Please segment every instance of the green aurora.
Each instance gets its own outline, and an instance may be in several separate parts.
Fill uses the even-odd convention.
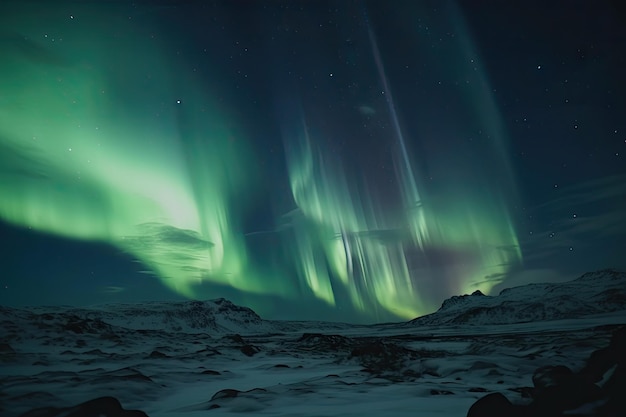
[[[486,293],[505,278],[508,271],[523,261],[509,209],[516,201],[515,182],[507,162],[506,138],[483,70],[477,70],[478,82],[463,91],[460,105],[468,117],[459,117],[455,125],[440,126],[441,137],[458,135],[478,120],[489,138],[488,153],[479,158],[426,146],[421,156],[406,141],[374,33],[370,28],[371,69],[387,93],[385,113],[392,127],[387,139],[393,152],[395,182],[382,187],[366,172],[357,172],[324,145],[318,116],[308,110],[304,97],[292,92],[290,100],[302,104],[287,117],[277,117],[288,177],[271,181],[288,181],[293,207],[276,214],[271,246],[244,226],[245,216],[258,207],[259,187],[261,165],[255,163],[251,132],[245,130],[245,116],[226,106],[212,92],[216,84],[228,82],[221,73],[199,75],[185,59],[178,58],[172,41],[147,42],[156,29],[113,12],[106,17],[87,8],[70,13],[61,6],[47,12],[45,25],[40,15],[16,10],[0,18],[4,38],[0,76],[0,217],[6,222],[74,239],[106,242],[137,258],[169,289],[188,298],[215,298],[220,296],[210,284],[234,289],[243,297],[254,295],[251,307],[264,312],[263,296],[305,303],[314,299],[333,309],[352,312],[362,321],[407,319],[433,311],[444,296],[481,290]],[[455,78],[452,68],[471,65],[465,56],[473,49],[466,35],[460,37],[447,61],[425,51],[423,58],[442,66],[442,77]],[[424,174],[422,162],[428,161],[435,183]],[[428,105],[428,98],[416,98],[416,112]],[[397,198],[385,202],[381,195],[392,192]],[[462,28],[462,21],[455,13],[450,20]],[[421,135],[432,135],[432,130],[425,128]]]

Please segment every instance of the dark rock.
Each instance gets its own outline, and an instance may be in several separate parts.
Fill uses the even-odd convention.
[[[605,352],[611,359],[613,366],[609,368],[607,372],[613,371],[603,388],[608,400],[602,410],[609,416],[622,416],[626,415],[626,396],[623,394],[626,393],[626,327],[622,327],[614,331],[609,347],[609,352]]]
[[[381,340],[373,340],[364,342],[353,348],[350,354],[350,358],[357,358],[361,364],[367,368],[376,372],[383,372],[393,370],[399,370],[410,360],[416,359],[418,357],[417,353],[411,350],[395,344]]]
[[[585,367],[579,372],[591,382],[598,382],[603,379],[605,374],[616,365],[622,367],[626,367],[626,327],[621,327],[613,332],[609,347],[594,351],[590,356]]]
[[[254,355],[260,351],[260,348],[257,347],[252,345],[246,344],[240,348],[240,351],[247,356],[251,356],[250,357]]]
[[[14,354],[15,352],[15,350],[7,343],[0,343],[0,354]]]
[[[214,401],[215,400],[225,398],[234,398],[238,396],[241,392],[241,391],[234,389],[224,389],[217,392],[211,397],[210,401]]]
[[[626,327],[621,327],[613,333],[611,341],[608,347],[594,351],[581,371],[576,373],[564,365],[539,367],[532,376],[534,387],[511,388],[511,390],[519,392],[523,398],[532,398],[532,402],[526,406],[515,406],[500,394],[490,394],[477,401],[469,410],[468,417],[499,416],[509,416],[558,417],[571,413],[597,417],[614,417],[626,415],[626,359]],[[602,381],[607,381],[601,386],[595,384]]]
[[[566,410],[571,410],[577,408],[586,403],[598,400],[602,397],[601,389],[578,374],[574,374],[570,369],[564,366],[548,366],[537,369],[533,376],[533,382],[535,386],[532,392],[533,401],[532,408],[547,413],[547,415],[560,413]]]
[[[251,389],[243,392],[246,394],[251,394],[266,393],[267,391],[266,389],[262,388],[253,388]]]
[[[205,349],[202,349],[195,352],[196,353],[202,353],[207,355],[208,356],[222,355],[223,354],[219,351],[215,349],[210,347],[206,347]]]
[[[98,337],[101,339],[114,342],[121,344],[123,344],[124,340],[118,335],[112,332],[104,332]]]
[[[67,322],[63,325],[63,329],[78,334],[82,334],[87,333],[94,334],[113,333],[112,329],[110,325],[104,322],[99,319],[83,319],[77,316],[71,315],[67,318]]]
[[[470,368],[470,370],[480,370],[484,369],[497,368],[497,366],[495,363],[483,361],[475,361]]]
[[[169,358],[170,356],[157,350],[153,350],[149,356],[149,358]]]
[[[235,343],[242,344],[246,344],[246,343],[242,336],[238,334],[233,334],[231,335],[227,335],[222,338],[222,339],[230,341]]]
[[[246,391],[242,391],[234,389],[224,389],[217,392],[211,397],[210,401],[214,401],[220,399],[233,398],[241,396],[249,396],[254,397],[255,394],[268,392],[262,388],[254,388]]]
[[[117,399],[113,397],[100,397],[80,404],[73,407],[65,408],[54,408],[50,407],[35,409],[21,415],[21,417],[149,417],[144,412],[136,410],[125,410]]]
[[[626,415],[626,396],[623,394],[626,393],[626,367],[621,366],[616,369],[604,387],[608,397],[608,400],[603,409],[608,416],[622,416]]]
[[[304,333],[296,342],[299,348],[303,348],[309,350],[313,349],[326,352],[330,351],[345,350],[350,348],[353,344],[352,339],[338,335],[331,335],[316,333]]]
[[[499,393],[491,393],[477,400],[470,408],[467,414],[467,417],[522,417],[521,409],[512,404],[505,396]]]
[[[201,374],[210,375],[221,375],[221,373],[217,371],[211,370],[205,370],[201,372]]]
[[[129,367],[125,367],[117,370],[111,371],[106,373],[107,377],[112,377],[120,380],[129,381],[149,382],[153,382],[151,378],[145,375],[139,371],[133,368]]]
[[[431,389],[430,392],[431,395],[454,395],[454,393],[450,391],[446,390]]]
[[[533,374],[532,378],[534,386],[539,389],[561,384],[563,383],[572,377],[573,373],[568,367],[560,365],[558,366],[546,366],[538,368]]]

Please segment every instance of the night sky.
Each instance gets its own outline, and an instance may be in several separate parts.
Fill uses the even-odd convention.
[[[365,323],[405,320],[437,310],[444,298],[477,290],[496,295],[503,288],[531,282],[569,280],[591,270],[626,267],[626,18],[621,1],[229,1],[0,2],[0,169],[1,305],[85,305],[116,302],[225,298],[254,309],[265,318],[328,320]]]

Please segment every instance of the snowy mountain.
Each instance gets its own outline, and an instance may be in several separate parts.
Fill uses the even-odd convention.
[[[273,324],[263,320],[251,309],[236,305],[225,299],[221,298],[206,301],[164,302],[150,302],[127,304],[111,304],[96,306],[89,308],[80,308],[61,306],[16,308],[0,307],[0,316],[11,319],[13,323],[21,322],[36,323],[44,328],[58,326],[75,333],[91,333],[104,332],[115,333],[116,328],[131,330],[195,333],[222,334],[243,333],[261,333],[273,331]]]
[[[479,325],[492,324],[506,324],[563,319],[580,318],[591,315],[621,311],[626,312],[626,273],[608,269],[587,273],[572,281],[560,283],[546,283],[530,284],[502,290],[498,296],[487,296],[478,291],[470,295],[454,296],[444,301],[439,310],[434,313],[414,319],[408,323],[422,325],[471,324]]]
[[[85,318],[102,320],[108,323],[131,329],[162,330],[190,333],[260,333],[271,330],[271,326],[257,315],[252,309],[234,304],[223,298],[213,300],[203,301],[169,302],[156,302],[133,304],[106,305],[92,309],[85,314]]]

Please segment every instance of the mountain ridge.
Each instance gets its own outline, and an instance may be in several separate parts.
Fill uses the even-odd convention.
[[[211,300],[199,301],[194,300],[169,302],[154,301],[138,303],[124,303],[106,304],[88,307],[50,306],[13,308],[0,306],[0,318],[37,324],[44,327],[61,326],[76,333],[100,331],[108,331],[114,328],[122,328],[128,330],[157,331],[221,334],[273,331],[273,326],[266,320],[261,319],[252,309],[236,305],[223,297]]]
[[[368,326],[343,323],[308,321],[280,321],[263,319],[250,308],[237,305],[224,298],[202,301],[190,300],[186,301],[103,304],[89,307],[45,306],[14,308],[0,305],[0,321],[8,326],[15,326],[14,322],[29,323],[42,329],[60,328],[77,333],[114,333],[119,329],[134,331],[160,331],[215,335],[238,334],[256,334],[280,332],[316,331],[325,332],[357,326]],[[535,283],[503,289],[497,296],[485,295],[478,290],[470,295],[456,295],[444,300],[436,312],[394,325],[444,326],[464,324],[477,325],[508,324],[559,319],[578,318],[596,314],[624,311],[626,320],[626,273],[612,269],[606,269],[587,273],[573,280],[560,283]]]
[[[479,290],[470,295],[453,296],[445,300],[436,312],[410,320],[408,324],[421,325],[471,324],[508,324],[559,319],[578,318],[590,315],[626,310],[626,273],[611,268],[592,272],[588,272],[573,280],[559,283],[534,283],[503,289],[497,296],[483,295]]]

